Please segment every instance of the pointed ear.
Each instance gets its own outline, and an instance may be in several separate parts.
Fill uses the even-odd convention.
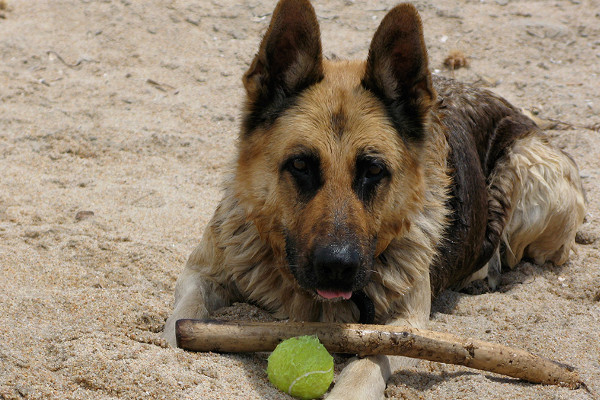
[[[247,93],[246,114],[244,124],[248,133],[260,124],[273,122],[282,111],[289,106],[300,92],[323,78],[322,55],[319,26],[315,12],[309,0],[281,0],[276,7],[268,29],[262,40],[258,53],[242,79]]]
[[[371,91],[383,101],[387,106],[395,123],[398,119],[406,121],[411,119],[411,115],[418,118],[414,123],[422,122],[434,101],[436,96],[428,66],[427,52],[424,41],[421,20],[415,7],[409,4],[400,4],[391,10],[383,19],[372,40],[367,61],[365,74],[362,81],[362,86]]]

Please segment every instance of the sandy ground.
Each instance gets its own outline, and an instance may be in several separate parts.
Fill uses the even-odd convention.
[[[171,398],[194,399],[286,399],[266,381],[266,355],[195,354],[160,346],[159,333],[171,307],[175,280],[220,198],[220,185],[234,151],[242,91],[240,78],[254,54],[275,2],[262,0],[101,0],[0,0],[0,399],[106,399]],[[576,366],[595,394],[600,393],[600,182],[600,108],[600,5],[597,0],[546,1],[482,0],[417,1],[423,17],[432,66],[438,73],[488,87],[541,118],[562,121],[548,124],[552,140],[578,160],[589,203],[587,221],[579,234],[577,252],[563,267],[524,264],[504,275],[498,292],[479,295],[448,292],[435,304],[432,328],[522,348]],[[592,399],[586,391],[529,384],[491,374],[423,361],[419,368],[394,375],[385,394],[391,399]],[[316,2],[326,54],[352,58],[364,58],[373,32],[394,1],[324,0]],[[469,56],[470,67],[452,72],[443,67],[443,59],[454,48]],[[262,311],[239,304],[220,313],[229,319],[242,314],[251,319],[268,319]]]

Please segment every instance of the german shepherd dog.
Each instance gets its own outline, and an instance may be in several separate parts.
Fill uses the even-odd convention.
[[[212,311],[235,302],[252,302],[280,317],[296,321],[359,322],[425,327],[429,317],[432,297],[447,288],[461,288],[476,274],[496,283],[502,264],[512,268],[525,256],[538,263],[564,264],[574,244],[575,234],[584,217],[584,197],[577,167],[567,155],[550,145],[544,133],[516,108],[497,95],[430,74],[420,18],[415,7],[404,3],[395,7],[383,19],[372,40],[366,62],[323,59],[317,15],[308,0],[281,0],[243,81],[247,94],[234,172],[225,185],[224,196],[204,234],[201,244],[194,250],[176,284],[174,311],[165,324],[164,338],[175,347],[175,321],[182,318],[206,318]],[[409,363],[407,358],[378,356],[353,359],[338,377],[328,399],[381,399],[390,374]]]

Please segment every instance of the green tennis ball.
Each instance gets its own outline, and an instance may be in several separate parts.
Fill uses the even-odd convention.
[[[334,373],[333,369],[334,365],[333,358],[316,336],[301,336],[288,339],[280,343],[268,358],[267,372],[270,382],[280,390],[300,399],[312,399],[320,397],[327,391],[333,379]]]

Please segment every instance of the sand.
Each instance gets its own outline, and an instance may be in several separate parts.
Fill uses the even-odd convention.
[[[171,308],[175,281],[193,247],[197,244],[221,194],[220,189],[234,151],[243,91],[240,80],[268,23],[275,1],[257,0],[220,1],[158,0],[8,0],[0,2],[0,399],[285,399],[267,380],[265,354],[237,355],[199,354],[163,347],[159,333]],[[547,1],[477,0],[417,1],[424,23],[432,70],[489,88],[544,120],[553,142],[570,153],[579,164],[589,203],[588,217],[578,237],[577,251],[564,266],[522,264],[503,276],[498,292],[477,295],[447,291],[434,306],[431,328],[518,347],[577,367],[594,393],[600,393],[600,225],[598,221],[600,190],[600,4],[595,0]],[[422,361],[417,369],[397,373],[385,392],[390,399],[592,399],[586,391],[530,384],[464,368]],[[371,36],[393,1],[322,0],[315,4],[321,25],[326,56],[365,58]],[[270,319],[264,312],[244,304],[220,311],[221,318]],[[468,56],[469,67],[451,71],[443,66],[444,58],[455,48]],[[338,371],[345,361],[338,357]]]

